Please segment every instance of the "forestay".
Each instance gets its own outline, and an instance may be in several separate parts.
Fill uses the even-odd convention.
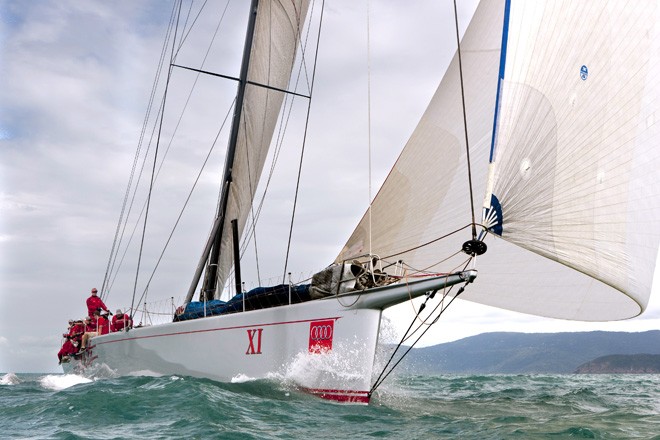
[[[488,0],[480,3],[461,43],[473,184],[478,192],[488,187],[485,206],[490,207],[490,189],[501,205],[501,238],[487,237],[489,251],[478,260],[479,279],[462,297],[476,302],[537,315],[582,320],[607,320],[629,318],[642,312],[648,301],[658,250],[660,219],[660,138],[659,43],[660,19],[656,0],[633,2]],[[409,251],[468,224],[471,220],[457,58],[455,57],[424,115],[372,205],[372,251],[384,258],[399,259],[418,270],[450,271],[463,262],[466,255],[455,255],[469,235],[469,230]],[[369,251],[368,219],[364,216],[337,261]],[[488,163],[493,150],[489,181]],[[474,198],[475,206],[482,203],[481,197]]]

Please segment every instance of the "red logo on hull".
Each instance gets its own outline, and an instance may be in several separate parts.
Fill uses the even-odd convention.
[[[332,350],[332,346],[334,331],[334,320],[325,320],[321,321],[315,321],[310,323],[309,344],[309,353],[320,353],[327,352]]]

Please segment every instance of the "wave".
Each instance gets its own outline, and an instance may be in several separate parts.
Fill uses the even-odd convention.
[[[11,372],[6,374],[0,378],[0,385],[16,385],[20,383],[21,381],[16,375],[16,374]]]
[[[657,429],[653,422],[660,410],[660,375],[619,377],[547,376],[392,376],[379,388],[368,406],[335,404],[303,392],[284,370],[268,379],[253,380],[247,375],[237,376],[233,384],[179,375],[120,377],[96,379],[70,374],[24,374],[0,376],[6,382],[20,380],[17,385],[3,388],[0,397],[2,438],[55,438],[52,433],[60,433],[58,438],[78,438],[97,431],[102,424],[124,434],[113,438],[266,438],[309,438],[311,430],[317,438],[508,438],[607,437],[607,433],[617,432],[620,438],[655,438]],[[290,373],[304,380],[304,365],[298,364]],[[325,364],[324,368],[339,368],[341,361]]]
[[[66,389],[79,384],[92,382],[93,380],[85,377],[73,374],[67,374],[61,375],[49,375],[42,377],[39,381],[42,387],[49,390],[58,391]]]

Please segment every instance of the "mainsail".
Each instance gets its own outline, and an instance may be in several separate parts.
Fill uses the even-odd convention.
[[[289,82],[296,57],[296,53],[308,8],[308,0],[294,0],[283,2],[272,0],[260,0],[258,5],[254,36],[252,43],[246,87],[233,163],[225,163],[231,173],[231,181],[221,234],[217,275],[217,285],[222,287],[230,272],[233,262],[231,220],[237,219],[239,236],[244,229],[270,145],[284,97],[284,92],[273,89],[286,90]]]
[[[657,1],[625,2],[482,0],[461,42],[468,130],[474,189],[481,191],[487,187],[486,209],[494,202],[502,212],[492,230],[502,234],[499,238],[487,237],[489,251],[478,259],[479,279],[462,297],[480,303],[542,316],[591,321],[621,319],[639,315],[648,303],[660,238],[660,151],[660,91],[657,80],[660,70],[660,20]],[[372,205],[371,242],[367,215],[362,219],[336,261],[340,261],[371,251],[384,259],[401,260],[414,270],[448,272],[464,264],[466,255],[458,252],[470,229],[436,240],[471,223],[470,204],[457,56],[455,57],[418,125]],[[483,198],[479,194],[472,203],[480,211]]]

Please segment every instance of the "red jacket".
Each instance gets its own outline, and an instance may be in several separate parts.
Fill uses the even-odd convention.
[[[105,316],[100,316],[98,319],[97,324],[98,332],[101,336],[102,335],[109,333],[109,329],[110,323],[107,318],[103,317]]]
[[[99,308],[100,308],[105,311],[108,311],[108,309],[101,299],[97,296],[96,295],[92,295],[86,300],[86,304],[88,309],[88,316],[92,317],[95,311]]]
[[[64,343],[59,352],[58,353],[58,358],[61,360],[63,356],[67,356],[73,354],[75,354],[77,351],[76,347],[73,344],[68,338]]]
[[[93,316],[89,317],[91,318],[89,322],[85,324],[85,332],[97,332],[97,319]]]
[[[75,323],[70,329],[69,333],[69,337],[70,337],[74,339],[79,339],[80,337],[84,332],[84,325],[81,323]]]
[[[120,331],[125,328],[132,328],[132,321],[130,315],[125,313],[120,315],[114,315],[112,319],[112,323],[111,330],[114,332]]]

